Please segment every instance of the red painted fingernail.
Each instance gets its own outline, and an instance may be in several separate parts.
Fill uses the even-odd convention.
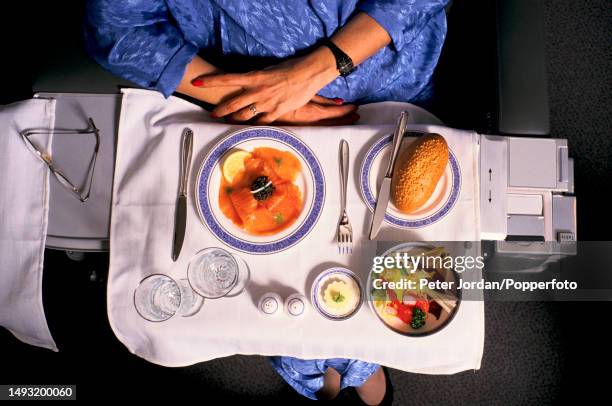
[[[334,98],[333,100],[336,104],[340,105],[344,103],[344,100],[341,98]]]
[[[193,80],[192,80],[191,84],[194,86],[202,86],[203,84],[203,80],[201,79],[197,78]]]
[[[219,117],[215,112],[211,112],[210,115],[211,118],[219,118]]]

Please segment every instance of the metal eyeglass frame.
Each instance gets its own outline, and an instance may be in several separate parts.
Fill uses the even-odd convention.
[[[88,121],[89,125],[87,129],[81,130],[50,130],[46,131],[38,130],[26,130],[20,133],[20,134],[29,150],[48,166],[51,172],[63,187],[75,195],[82,202],[86,202],[89,198],[91,190],[96,162],[99,150],[100,140],[99,130],[95,125],[93,119],[89,116]],[[92,159],[89,166],[87,183],[88,185],[85,195],[58,169],[55,166],[49,153],[39,151],[30,139],[30,135],[43,134],[49,135],[54,134],[94,134],[96,141]]]

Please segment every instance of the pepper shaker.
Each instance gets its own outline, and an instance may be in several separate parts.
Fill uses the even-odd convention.
[[[300,317],[304,315],[306,311],[306,300],[305,296],[304,296],[299,293],[295,293],[287,297],[285,301],[285,309],[288,315],[295,317]]]

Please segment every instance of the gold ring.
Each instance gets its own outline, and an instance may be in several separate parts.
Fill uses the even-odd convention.
[[[249,110],[253,113],[253,117],[254,116],[258,114],[258,111],[256,107],[255,108],[255,104],[252,104],[249,106]]]

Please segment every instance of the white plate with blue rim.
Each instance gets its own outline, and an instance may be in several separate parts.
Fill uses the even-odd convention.
[[[449,160],[447,166],[432,195],[425,204],[414,213],[408,214],[401,212],[390,199],[385,216],[384,221],[397,228],[404,229],[413,229],[425,227],[440,220],[450,213],[458,200],[461,188],[461,172],[458,160],[449,147]],[[366,154],[361,167],[359,182],[362,196],[369,210],[374,211],[379,187],[384,177],[391,152],[392,135],[387,135],[375,141]],[[412,137],[405,137],[400,148],[400,155],[416,138]]]
[[[310,233],[315,226],[321,214],[325,197],[325,179],[320,163],[311,149],[292,133],[284,129],[272,127],[251,127],[239,130],[225,137],[214,146],[204,159],[198,173],[198,179],[196,183],[196,194],[197,210],[202,221],[216,238],[226,245],[239,251],[251,254],[271,254],[288,249],[296,245]],[[302,194],[303,206],[299,216],[288,228],[272,235],[253,235],[243,230],[224,215],[219,206],[219,193],[222,175],[221,164],[228,153],[237,149],[250,151],[258,147],[269,147],[292,152],[300,162],[302,170],[295,182]]]

